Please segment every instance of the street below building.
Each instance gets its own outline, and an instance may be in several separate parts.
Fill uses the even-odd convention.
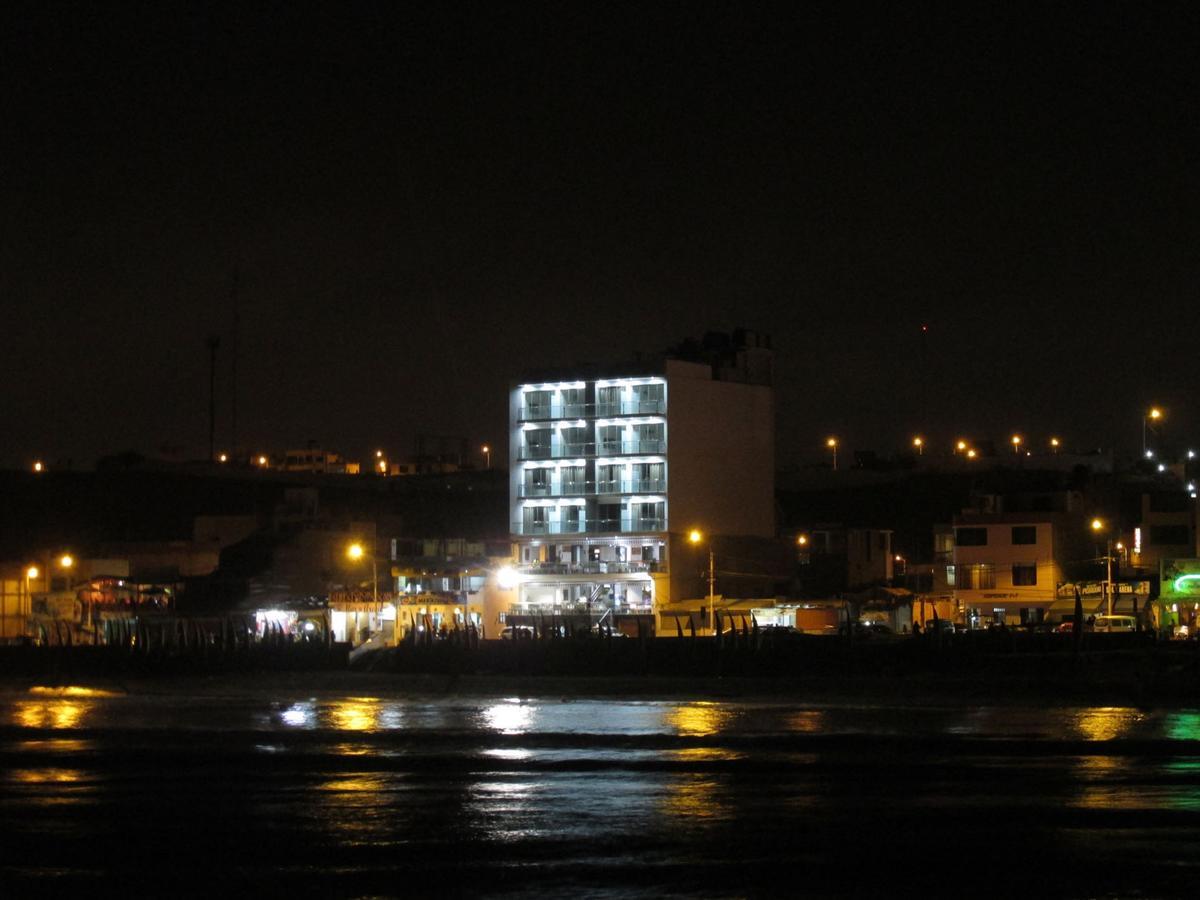
[[[188,679],[123,686],[42,688],[11,684],[0,692],[0,880],[8,896],[120,892],[127,895],[249,893],[337,896],[459,894],[530,896],[815,895],[1192,896],[1200,873],[1200,710],[1015,703],[966,707],[917,697],[905,705],[805,701],[800,698],[587,697],[558,681],[528,681],[523,697],[398,689],[396,680],[341,678],[322,688],[320,675],[292,681]]]

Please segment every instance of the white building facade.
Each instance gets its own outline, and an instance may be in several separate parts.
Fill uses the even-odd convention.
[[[510,394],[510,523],[516,556],[517,587],[513,614],[585,616],[594,623],[609,615],[649,615],[672,595],[672,557],[683,553],[693,563],[697,548],[684,548],[686,531],[695,528],[707,535],[774,535],[774,417],[769,347],[742,347],[721,356],[725,363],[666,359],[658,364],[549,380],[531,380],[516,386]]]

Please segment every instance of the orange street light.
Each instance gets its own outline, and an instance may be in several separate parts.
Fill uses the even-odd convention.
[[[714,551],[710,542],[708,556],[709,567],[708,576],[708,593],[709,621],[715,636],[716,632],[716,624],[714,616],[714,583],[715,579],[714,556]],[[704,534],[698,529],[691,529],[688,534],[688,541],[696,546],[704,540]]]
[[[923,450],[924,440],[919,436],[914,437],[912,442],[918,453],[918,455],[923,455]]]
[[[1060,440],[1056,437],[1051,437],[1050,441],[1050,445],[1053,453],[1057,454],[1058,450],[1060,446]]]
[[[838,441],[836,437],[830,436],[826,441],[826,446],[832,451],[832,467],[834,471],[837,471],[837,455]]]
[[[973,449],[969,449],[966,454],[968,459],[975,459],[977,455],[977,451]]]
[[[1022,443],[1022,438],[1019,434],[1015,434],[1010,438],[1014,448],[1014,453],[1019,453],[1020,444]]]
[[[807,545],[809,540],[808,536],[804,534],[800,534],[797,538],[797,545],[803,547]]]
[[[40,473],[44,471],[44,464],[39,460],[34,462],[33,467],[33,471],[36,473]]]
[[[491,470],[490,461],[491,449],[489,445],[485,444],[481,446],[481,450],[485,457],[485,465],[486,469]]]
[[[67,569],[71,568],[74,563],[73,557],[69,554],[63,554],[58,561],[58,563],[62,568]]]
[[[40,572],[37,566],[29,566],[25,573],[27,579],[32,580],[38,578],[40,574]]]

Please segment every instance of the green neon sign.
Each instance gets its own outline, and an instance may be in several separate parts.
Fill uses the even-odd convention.
[[[1186,574],[1179,577],[1174,581],[1173,585],[1175,592],[1183,593],[1187,591],[1186,583],[1190,581],[1200,581],[1200,574]]]

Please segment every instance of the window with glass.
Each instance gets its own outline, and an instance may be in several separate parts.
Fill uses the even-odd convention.
[[[525,417],[529,419],[546,418],[551,417],[552,392],[547,390],[527,391],[524,395]]]
[[[563,532],[573,533],[583,530],[582,522],[581,507],[573,505],[562,508],[561,512],[562,528]]]
[[[580,494],[586,492],[586,469],[582,466],[568,466],[561,469],[562,487],[563,494]]]
[[[598,475],[597,486],[598,493],[616,493],[620,491],[620,475],[622,467],[617,465],[600,465],[597,470]]]
[[[620,504],[599,504],[597,507],[597,514],[596,531],[619,531],[621,523],[621,508]]]
[[[596,392],[597,404],[596,414],[600,416],[619,415],[621,411],[621,388],[617,386],[598,387]]]
[[[987,529],[984,527],[961,527],[955,529],[955,539],[956,545],[961,547],[974,546],[986,546],[988,542],[987,537]]]
[[[660,423],[643,423],[635,426],[634,433],[636,441],[635,452],[643,452],[654,453],[663,451],[664,426]]]
[[[599,443],[598,450],[599,454],[618,454],[622,452],[621,442],[623,428],[618,425],[605,425],[598,428],[598,437]]]
[[[585,403],[585,391],[581,388],[562,389],[561,395],[562,407],[562,415],[567,418],[578,418],[584,416],[586,412]]]
[[[1012,564],[1012,582],[1013,586],[1032,586],[1037,584],[1037,568],[1036,564]]]
[[[634,407],[631,412],[644,414],[649,413],[660,413],[665,411],[665,385],[658,383],[651,384],[641,384],[633,386],[633,393]]]
[[[590,434],[590,430],[586,427],[572,427],[560,429],[563,455],[572,456],[581,456],[587,453]]]
[[[551,431],[546,429],[524,431],[526,450],[526,458],[534,459],[549,458],[551,451]]]
[[[638,530],[660,530],[663,526],[663,516],[664,504],[660,502],[645,502],[633,504],[632,527]]]
[[[979,590],[994,589],[996,585],[995,576],[995,567],[991,564],[960,565],[956,566],[957,587],[961,589],[970,589]]]
[[[633,473],[634,479],[633,490],[637,492],[660,492],[665,490],[665,465],[661,463],[641,463],[633,466]]]
[[[1025,526],[1013,526],[1011,530],[1011,543],[1014,545],[1033,545],[1037,543],[1037,527],[1033,525]]]
[[[523,533],[530,534],[539,534],[546,533],[548,524],[548,512],[546,507],[541,506],[524,508]]]
[[[541,496],[549,496],[551,492],[551,474],[549,469],[539,468],[526,470],[525,477],[526,496],[534,497]]]

